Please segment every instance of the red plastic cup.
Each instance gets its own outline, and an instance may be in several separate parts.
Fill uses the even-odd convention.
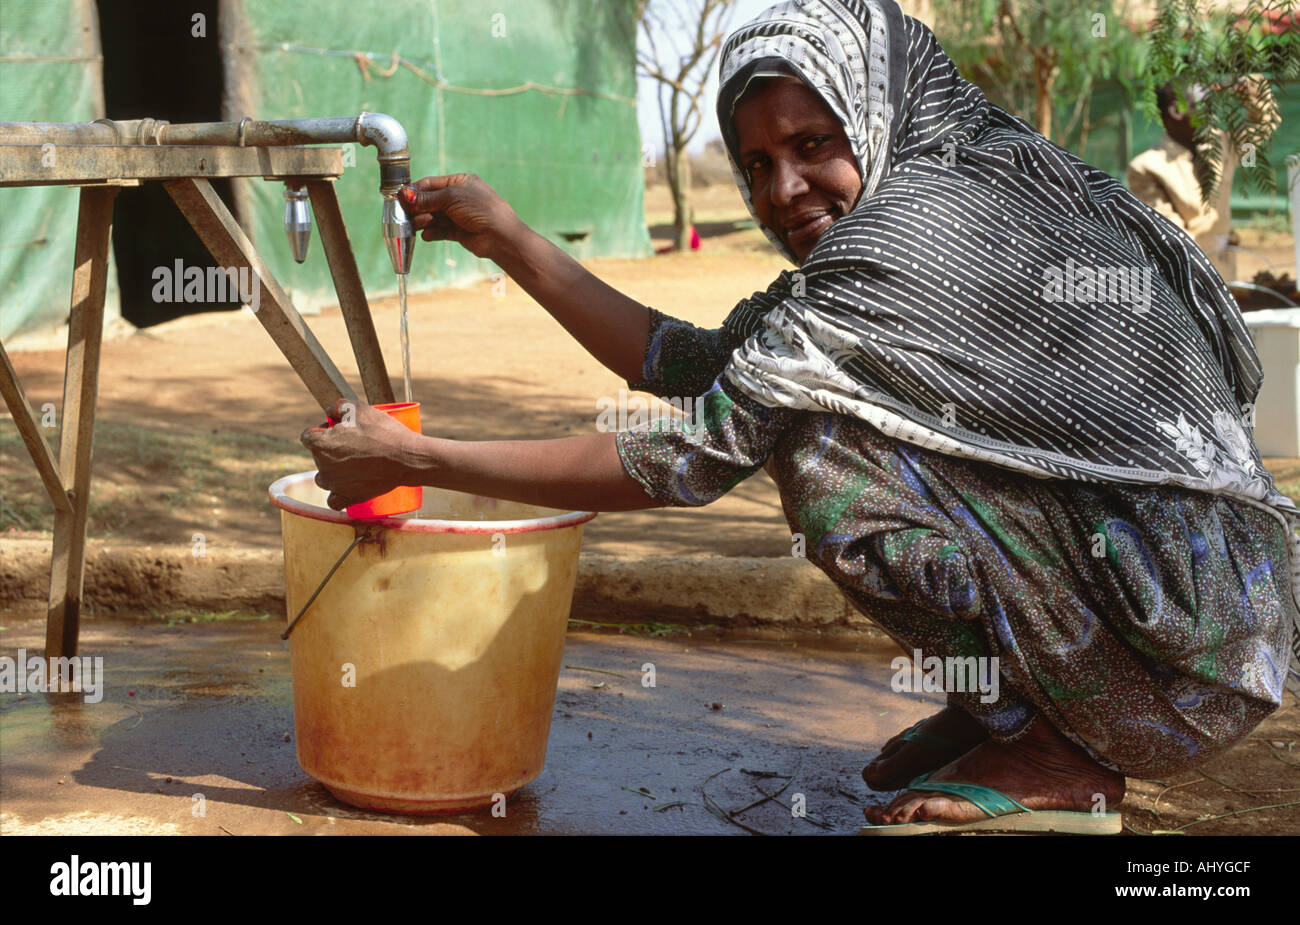
[[[400,486],[384,494],[346,508],[346,514],[352,519],[373,519],[408,513],[418,510],[422,503],[422,488],[418,486]],[[416,433],[421,433],[420,406],[418,402],[377,403],[373,408],[383,411]]]

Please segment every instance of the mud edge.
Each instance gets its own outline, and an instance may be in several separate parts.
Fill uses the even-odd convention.
[[[571,617],[601,623],[651,622],[740,627],[840,628],[879,632],[814,565],[804,559],[676,556],[622,557],[584,553],[580,560]],[[283,553],[279,548],[207,546],[204,556],[196,557],[190,545],[148,545],[91,540],[88,547],[84,594],[87,615],[141,615],[178,609],[260,611],[280,616],[284,613]],[[15,538],[0,538],[0,607],[22,613],[44,613],[48,594],[50,545],[49,537]]]

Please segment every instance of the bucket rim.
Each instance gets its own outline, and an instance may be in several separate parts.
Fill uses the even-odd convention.
[[[596,512],[572,511],[540,518],[488,521],[469,521],[391,517],[358,520],[348,517],[345,512],[315,505],[289,497],[285,492],[289,487],[305,480],[314,480],[318,469],[286,475],[272,483],[267,490],[272,504],[285,511],[312,519],[344,525],[366,524],[402,532],[454,533],[469,534],[521,533],[564,528],[589,522],[596,516]]]

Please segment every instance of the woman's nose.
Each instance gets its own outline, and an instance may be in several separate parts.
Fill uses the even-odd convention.
[[[809,190],[809,185],[804,177],[799,164],[784,159],[774,160],[771,193],[773,205],[783,207],[790,205],[795,199]]]

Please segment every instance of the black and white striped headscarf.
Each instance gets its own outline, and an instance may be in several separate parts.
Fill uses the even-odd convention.
[[[1050,142],[1030,126],[989,103],[979,89],[961,77],[927,26],[903,14],[894,0],[791,0],[774,6],[730,36],[722,50],[719,111],[738,184],[753,213],[747,182],[737,162],[731,109],[758,63],[778,59],[817,92],[842,124],[862,170],[863,190],[855,209],[829,227],[800,268],[737,307],[723,325],[746,338],[724,373],[735,386],[765,406],[842,413],[866,420],[888,435],[937,451],[984,461],[1035,476],[1133,484],[1170,484],[1225,494],[1268,508],[1284,522],[1300,513],[1273,485],[1250,434],[1262,370],[1242,316],[1223,281],[1191,239],[1133,196],[1119,182]],[[1292,578],[1300,600],[1299,546],[1291,556]],[[793,255],[769,232],[774,244],[793,261]]]

